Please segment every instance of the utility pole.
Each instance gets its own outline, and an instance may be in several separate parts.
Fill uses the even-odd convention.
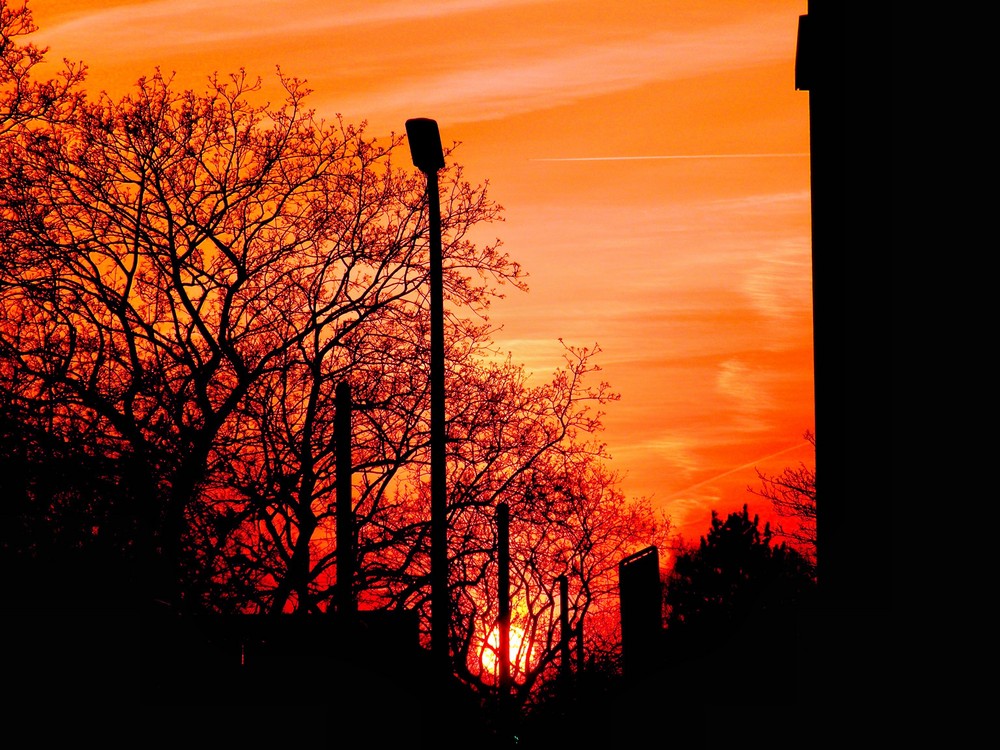
[[[560,616],[560,675],[565,689],[569,682],[571,675],[571,654],[569,620],[568,583],[568,576],[560,575],[557,580],[559,588]]]
[[[345,381],[340,381],[336,388],[335,436],[336,446],[336,468],[337,572],[337,613],[346,633],[352,624],[356,606],[353,588],[354,568],[354,522],[352,502],[352,446],[351,423],[352,405],[350,385]]]
[[[499,611],[498,619],[499,633],[499,669],[498,688],[500,720],[500,727],[507,728],[511,681],[510,658],[510,601],[509,568],[510,564],[509,541],[509,506],[501,501],[496,508],[496,517],[498,532],[498,589]]]

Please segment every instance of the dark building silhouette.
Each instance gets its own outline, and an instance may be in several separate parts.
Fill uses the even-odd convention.
[[[660,648],[663,633],[662,610],[663,602],[658,549],[652,545],[623,559],[619,564],[619,579],[622,644],[622,670],[626,680],[640,679],[659,668]]]
[[[809,0],[807,14],[800,19],[795,76],[796,89],[809,93],[816,432],[818,568],[822,606],[831,611],[886,612],[891,606],[892,529],[891,492],[874,479],[877,474],[891,474],[892,442],[884,400],[888,391],[892,342],[886,314],[892,294],[885,271],[893,249],[889,234],[892,218],[888,110],[891,97],[871,50],[889,51],[891,45],[876,9],[853,2]]]
[[[900,633],[895,631],[893,572],[895,563],[892,496],[898,484],[893,465],[895,445],[891,411],[893,334],[888,313],[894,297],[887,265],[893,255],[892,102],[894,77],[891,64],[893,48],[891,6],[836,0],[809,0],[806,15],[800,19],[795,86],[809,96],[816,432],[818,600],[816,610],[800,614],[796,662],[800,677],[815,686],[814,711],[816,732],[870,733],[891,718],[884,699],[896,692]]]

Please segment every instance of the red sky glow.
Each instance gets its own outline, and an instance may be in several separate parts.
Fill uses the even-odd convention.
[[[505,222],[483,227],[483,239],[502,238],[504,249],[528,271],[529,293],[511,292],[491,308],[498,346],[544,379],[561,364],[562,345],[601,348],[602,376],[622,398],[608,407],[603,436],[628,497],[648,497],[692,542],[707,531],[712,508],[725,515],[745,504],[769,518],[768,504],[745,491],[756,482],[755,467],[772,474],[814,458],[803,433],[814,428],[808,95],[793,88],[796,28],[806,0],[631,0],[627,4],[595,0],[336,0],[35,0],[31,5],[39,31],[32,40],[48,47],[51,69],[64,57],[89,66],[87,90],[121,94],[156,67],[175,72],[177,85],[200,89],[208,74],[242,69],[275,87],[275,69],[308,81],[318,115],[368,123],[369,135],[401,133],[409,117],[434,117],[470,182],[489,181],[492,198],[505,207]]]

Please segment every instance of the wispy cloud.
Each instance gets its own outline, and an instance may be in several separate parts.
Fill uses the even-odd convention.
[[[365,96],[364,101],[345,102],[345,111],[374,107],[378,110],[407,111],[418,105],[453,123],[488,120],[573,103],[580,100],[644,86],[655,81],[674,80],[785,59],[787,52],[774,42],[787,35],[787,30],[776,24],[773,38],[738,25],[685,32],[670,30],[651,31],[634,39],[599,42],[565,43],[555,52],[540,39],[538,49],[518,49],[516,56],[460,61],[435,75],[386,80],[384,87]],[[787,26],[787,17],[780,16],[781,25]]]
[[[333,3],[317,3],[313,0],[258,0],[250,4],[243,0],[157,0],[153,2],[136,2],[77,14],[70,20],[46,30],[46,37],[56,40],[82,34],[90,38],[101,38],[104,45],[122,51],[132,48],[173,50],[212,43],[241,41],[248,42],[266,37],[289,36],[355,28],[369,25],[429,20],[457,14],[543,2],[545,0],[426,0],[419,2],[396,0],[373,2],[350,0]]]
[[[718,23],[695,30],[654,26],[602,37],[591,28],[558,27],[559,43],[554,43],[551,30],[526,29],[522,35],[486,36],[482,22],[484,12],[500,18],[521,7],[541,4],[524,0],[432,0],[428,2],[317,2],[265,0],[250,4],[233,0],[156,0],[83,13],[43,30],[43,41],[57,53],[79,38],[106,57],[159,63],[180,53],[244,58],[262,45],[280,40],[285,50],[310,51],[315,59],[338,54],[337,67],[325,63],[325,69],[352,75],[364,70],[370,77],[363,91],[333,92],[328,84],[317,95],[316,108],[375,121],[420,107],[453,124],[497,119],[643,86],[654,81],[674,80],[787,59],[790,34],[788,12],[763,13],[743,22]],[[477,18],[476,34],[464,40],[458,32],[441,39],[435,33],[445,17],[452,23],[460,20]],[[350,31],[350,48],[333,48],[332,34]],[[261,60],[267,70],[285,60]]]
[[[753,468],[771,460],[795,451],[800,451],[805,443],[802,441],[766,455],[756,457],[753,461],[747,462],[680,490],[663,499],[670,500],[689,495],[705,487],[728,477]]]
[[[743,159],[766,158],[794,158],[809,157],[809,152],[801,152],[797,153],[755,153],[733,154],[683,154],[661,155],[617,156],[569,157],[553,157],[533,158],[528,161],[543,162],[575,162],[620,161],[666,160],[705,159]]]

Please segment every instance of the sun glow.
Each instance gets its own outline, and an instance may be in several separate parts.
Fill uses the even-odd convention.
[[[509,639],[509,658],[511,675],[515,677],[524,672],[527,666],[533,661],[534,649],[527,640],[524,632],[521,628],[511,625]],[[498,625],[491,632],[486,641],[482,644],[480,658],[484,675],[490,675],[498,679],[500,667],[500,657],[499,645],[500,635]]]

